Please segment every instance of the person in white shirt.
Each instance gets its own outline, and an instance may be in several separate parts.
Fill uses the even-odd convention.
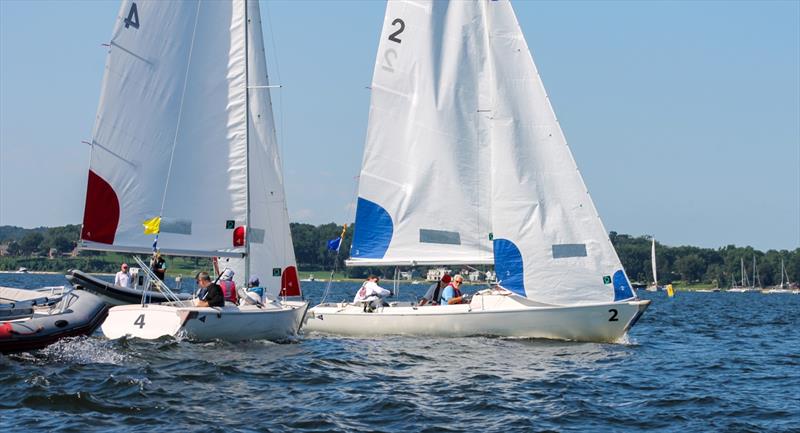
[[[379,306],[383,305],[383,298],[392,294],[392,292],[383,288],[378,285],[379,279],[376,275],[370,275],[355,295],[353,302],[355,304],[363,303],[365,311],[370,311]]]
[[[129,274],[129,269],[128,264],[122,263],[120,271],[116,273],[114,284],[118,286],[129,288],[131,287],[132,279],[130,272]]]

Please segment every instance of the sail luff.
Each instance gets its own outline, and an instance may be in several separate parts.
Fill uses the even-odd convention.
[[[250,255],[250,240],[251,216],[250,153],[250,111],[249,78],[249,42],[250,24],[248,18],[248,0],[243,0],[243,13],[244,41],[245,69],[244,75],[245,111],[244,115],[245,127],[245,147],[246,155],[245,159],[246,163],[245,173],[246,183],[246,208],[245,231],[244,243],[246,253],[244,267],[244,280],[245,284],[249,281],[251,260]]]

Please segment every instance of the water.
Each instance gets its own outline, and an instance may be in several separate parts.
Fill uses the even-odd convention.
[[[108,341],[98,334],[62,342],[34,353],[0,356],[0,431],[298,431],[302,432],[345,431],[405,432],[410,431],[491,432],[528,431],[672,431],[779,432],[800,431],[800,295],[681,293],[669,300],[663,293],[640,293],[654,302],[623,344],[600,344],[492,338],[433,339],[419,338],[356,339],[307,335],[291,345],[259,341],[235,344],[219,342],[201,344],[167,339],[156,341]],[[0,284],[33,287],[65,283],[62,276],[0,274]],[[349,299],[358,286],[351,283],[334,283],[331,300]],[[326,283],[303,283],[313,303],[320,298]],[[401,286],[401,299],[423,292],[425,285]]]

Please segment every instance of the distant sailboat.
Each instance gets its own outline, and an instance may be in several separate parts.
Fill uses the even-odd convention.
[[[793,291],[791,288],[791,283],[789,279],[788,274],[785,268],[784,260],[782,257],[781,262],[781,282],[779,286],[768,289],[763,290],[762,293],[770,294],[793,293]]]
[[[245,287],[251,276],[258,276],[262,285],[273,291],[272,299],[253,305],[200,308],[185,300],[159,304],[120,305],[112,308],[102,328],[107,337],[157,338],[163,335],[183,335],[199,340],[283,339],[297,333],[307,305],[304,301],[276,302],[277,295],[300,297],[300,291],[285,202],[281,165],[276,142],[258,1],[123,1],[113,30],[92,141],[89,177],[81,239],[81,248],[146,255],[157,247],[165,254],[228,259],[222,265],[235,271],[236,286]],[[165,294],[169,290],[158,282]]]
[[[653,236],[651,247],[651,266],[653,278],[653,285],[650,286],[645,290],[650,291],[658,291],[662,289],[658,285],[657,271],[656,250],[656,244],[655,239]]]
[[[750,291],[749,284],[745,270],[744,259],[740,258],[741,285],[736,287],[736,279],[732,276],[732,282],[733,286],[727,291],[729,292],[738,293],[742,293]]]
[[[650,304],[638,299],[599,218],[552,109],[513,10],[509,1],[388,1],[373,76],[369,126],[360,179],[354,238],[348,266],[495,265],[498,286],[476,292],[468,304],[429,306],[401,303],[367,312],[361,306],[348,303],[318,305],[308,312],[307,330],[350,335],[406,334],[447,336],[494,335],[613,342],[625,334]]]

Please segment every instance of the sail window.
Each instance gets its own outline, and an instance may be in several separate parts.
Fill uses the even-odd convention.
[[[182,219],[174,218],[162,217],[160,222],[159,231],[162,233],[170,233],[186,235],[192,235],[192,221],[188,219]]]
[[[576,257],[586,257],[587,255],[586,244],[553,244],[552,249],[553,259]]]
[[[260,243],[258,244],[264,243],[265,237],[265,230],[257,228],[251,228],[248,232],[249,243]]]
[[[420,243],[433,243],[440,244],[461,245],[460,234],[456,232],[440,230],[424,229],[420,229]]]

